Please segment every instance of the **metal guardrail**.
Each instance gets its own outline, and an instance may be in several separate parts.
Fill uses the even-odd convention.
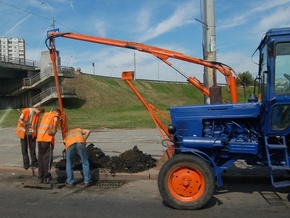
[[[42,80],[44,80],[50,77],[54,76],[52,69],[52,67],[47,67],[41,72],[37,74],[32,77],[28,78],[24,78],[23,81],[23,86],[31,86],[38,82]],[[61,66],[59,70],[59,75],[63,76],[72,77],[75,75],[74,72],[75,71],[73,67],[63,67]]]
[[[29,78],[23,78],[22,81],[19,82],[14,84],[5,90],[7,94],[8,93],[12,93],[17,91],[18,90],[22,89],[24,87],[30,87],[38,82],[43,78],[44,81],[46,79],[53,75],[52,73],[48,74],[47,74],[44,76],[40,75],[43,73],[39,73]]]
[[[75,68],[74,67],[62,66],[61,66],[59,70],[61,71],[58,71],[62,74],[67,76],[71,74],[74,76],[75,74]]]
[[[30,78],[24,78],[23,81],[22,86],[30,86],[34,84],[39,81],[40,81],[41,77],[40,78],[40,73],[37,74]]]
[[[22,58],[16,58],[3,55],[1,55],[0,58],[0,62],[14,64],[25,66],[29,66],[34,67],[40,65],[35,61]]]
[[[191,84],[187,81],[178,81],[170,80],[172,81],[165,80],[149,79],[145,79],[139,78],[135,80],[149,82],[162,83],[166,83],[183,84]],[[112,76],[100,75],[96,75],[99,77],[110,78],[118,79],[121,77]],[[217,83],[218,86],[225,86],[228,84],[224,83]],[[83,73],[81,74],[91,75],[93,74],[87,73]]]
[[[24,77],[22,86],[31,86],[42,80],[45,80],[50,77],[53,76],[53,72],[52,74],[51,69],[49,66],[48,68],[46,68],[41,72],[29,78],[25,78]]]
[[[43,100],[48,97],[53,98],[57,98],[57,92],[56,87],[52,87],[47,89],[35,96],[31,98],[31,105],[35,105]],[[75,88],[60,87],[61,95],[76,95],[76,91]]]
[[[13,84],[2,85],[0,88],[0,94],[14,93],[15,92],[18,90],[22,89],[24,87],[28,89],[32,86],[41,81],[43,81],[49,78],[54,76],[51,66],[44,69],[44,70],[37,74],[29,78],[23,78],[21,82],[21,80],[17,82],[13,82]],[[59,70],[59,74],[60,76],[69,77],[74,77],[75,75],[75,70],[73,67],[69,67],[61,66]]]

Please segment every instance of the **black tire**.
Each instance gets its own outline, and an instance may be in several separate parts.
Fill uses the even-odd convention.
[[[171,207],[177,209],[183,209],[193,210],[198,209],[206,205],[213,195],[215,190],[215,177],[212,169],[210,165],[204,160],[194,155],[186,154],[180,154],[171,158],[164,163],[159,172],[158,179],[158,185],[159,191],[164,201]]]

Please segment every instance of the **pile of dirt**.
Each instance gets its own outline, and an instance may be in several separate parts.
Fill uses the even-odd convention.
[[[111,157],[105,154],[101,149],[94,146],[94,144],[89,144],[87,148],[88,157],[90,165],[90,169],[102,168],[109,169],[111,174],[118,173],[134,173],[141,172],[147,170],[156,166],[156,160],[149,155],[144,153],[138,149],[136,145],[131,149],[126,151],[118,156],[113,156]],[[73,162],[73,170],[82,170],[82,165],[80,157],[76,155]],[[66,165],[65,164],[65,158],[55,163],[55,168],[61,170],[65,170]]]

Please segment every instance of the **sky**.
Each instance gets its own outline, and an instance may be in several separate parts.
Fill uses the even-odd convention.
[[[45,42],[47,35],[47,31],[53,29],[53,20],[55,28],[59,28],[60,32],[70,32],[121,40],[137,42],[176,51],[195,58],[203,58],[203,25],[201,21],[203,16],[202,5],[203,0],[90,0],[49,0],[45,1],[39,0],[0,0],[0,37],[13,37],[26,39],[26,59],[39,62],[42,51],[48,51]],[[249,71],[255,78],[258,68],[258,57],[255,51],[264,35],[269,28],[290,27],[290,0],[281,0],[277,1],[269,0],[214,0],[215,16],[216,60],[230,66],[237,73]],[[120,78],[123,71],[135,70],[136,79],[145,79],[167,81],[177,81],[186,82],[186,77],[195,77],[203,82],[203,67],[198,65],[177,60],[169,59],[170,62],[182,72],[183,76],[152,55],[134,50],[109,46],[63,38],[56,38],[56,49],[60,52],[61,66],[70,66],[81,69],[82,73],[116,77]],[[217,74],[218,82],[225,83],[224,76]]]

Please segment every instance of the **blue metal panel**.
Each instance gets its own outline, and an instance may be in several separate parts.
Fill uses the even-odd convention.
[[[268,30],[267,35],[271,36],[270,37],[277,36],[284,37],[282,36],[287,36],[287,39],[288,37],[289,39],[290,29],[289,27],[284,27],[286,28],[273,28]]]
[[[225,104],[203,105],[181,106],[175,106],[170,108],[171,115],[172,121],[195,119],[200,118],[198,119],[227,118],[247,118],[256,117],[260,115],[260,111],[261,105],[260,103],[240,103],[236,104]]]
[[[258,154],[258,142],[246,142],[241,143],[237,142],[231,142],[230,144],[229,142],[228,148],[230,153],[248,154]]]
[[[222,119],[255,118],[260,115],[261,103],[239,103],[237,104],[224,104],[204,105],[182,106],[175,106],[170,108],[171,116],[172,123],[177,127],[177,135],[186,136],[193,136],[202,137],[202,121],[205,119]]]

